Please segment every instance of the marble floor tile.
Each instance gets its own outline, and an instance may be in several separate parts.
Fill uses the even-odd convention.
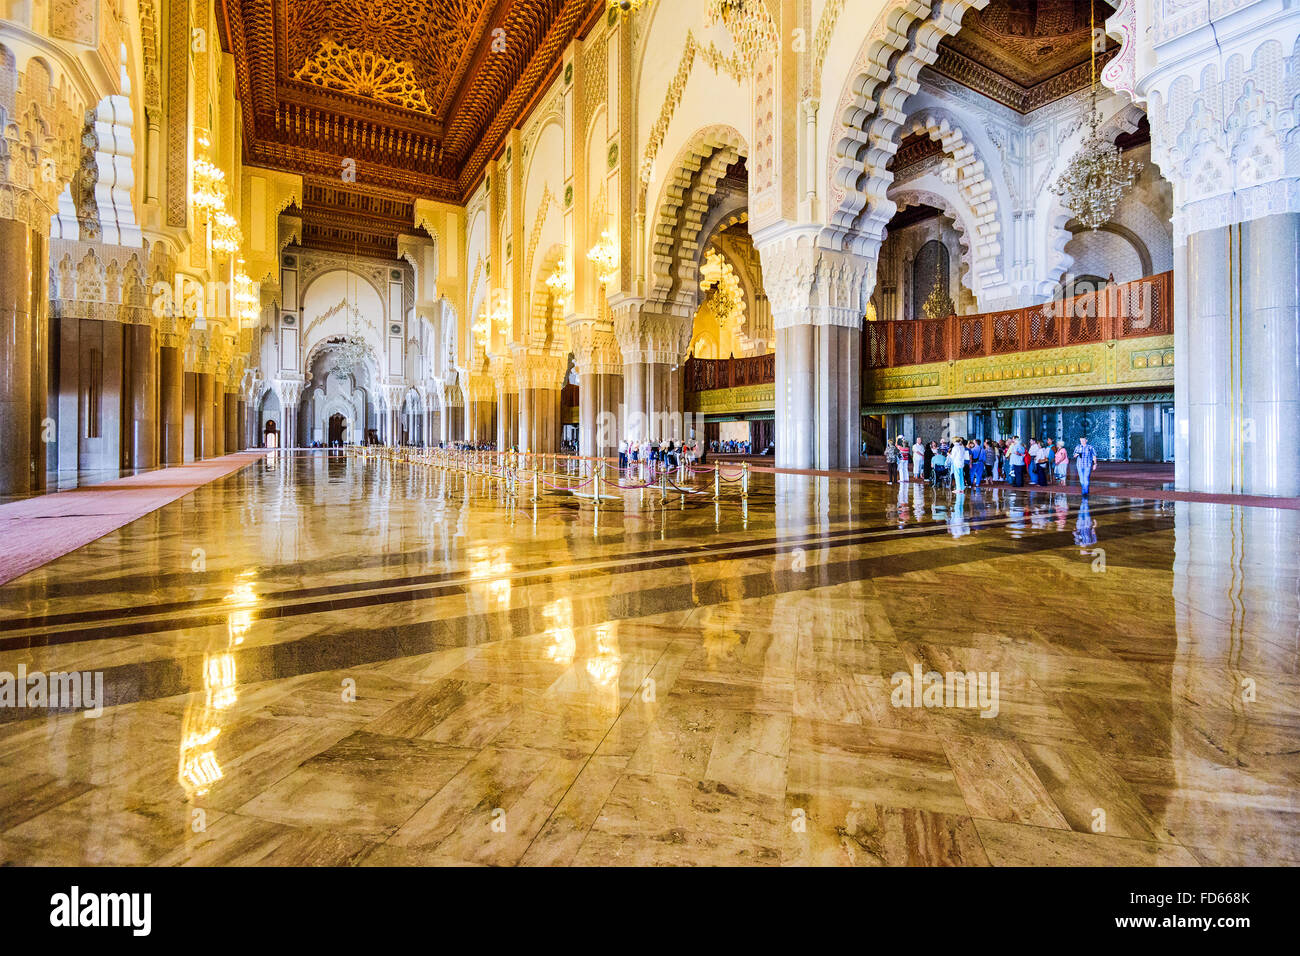
[[[497,487],[453,472],[315,453],[299,454],[230,474],[0,586],[0,672],[90,671],[103,677],[102,716],[0,704],[0,863],[303,866],[308,865],[1247,865],[1300,863],[1300,669],[1294,649],[1300,610],[1300,513],[1288,509],[1096,497],[1082,516],[1077,498],[999,490],[955,496],[926,487],[899,492],[875,482],[756,473],[750,500],[669,502],[631,491],[599,510],[559,496],[511,509]],[[997,676],[996,711],[897,696],[898,677],[919,674]]]

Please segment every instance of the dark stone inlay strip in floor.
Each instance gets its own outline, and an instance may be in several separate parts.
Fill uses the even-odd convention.
[[[307,601],[249,610],[249,621],[267,620],[385,605],[400,602],[430,600],[464,593],[473,580],[468,574],[460,573],[458,580],[415,588],[393,589],[391,582],[376,582],[385,591],[317,601]],[[229,616],[224,613],[210,616],[129,621],[98,628],[83,627],[47,634],[26,635],[0,639],[0,650],[46,646],[142,635],[182,629],[225,625]],[[703,553],[662,558],[634,563],[605,562],[599,567],[557,572],[544,565],[536,570],[510,575],[510,581],[537,584],[553,583],[557,578],[582,579],[605,573],[613,575],[673,568],[681,564],[713,563],[719,560],[737,560],[775,555],[781,547],[736,549],[729,545]],[[939,527],[888,528],[886,532],[858,532],[847,537],[838,532],[826,538],[817,537],[800,542],[821,550],[850,545],[949,534],[949,525],[941,522]],[[1023,521],[1023,517],[1001,516],[965,523],[972,531]],[[1103,514],[1132,510],[1130,505],[1116,505],[1092,513]],[[371,586],[359,590],[374,591]],[[345,591],[357,590],[346,586]]]
[[[621,562],[716,553],[727,548],[745,548],[762,545],[801,544],[897,529],[897,521],[885,524],[843,529],[820,534],[809,533],[656,549],[612,555],[594,555],[569,561],[564,567],[584,568],[600,564],[617,564]],[[65,612],[28,617],[0,620],[0,633],[109,620],[159,615],[181,611],[229,607],[223,596],[73,612]],[[284,601],[343,593],[469,580],[468,573],[462,569],[371,581],[280,590],[259,595],[259,600]],[[517,567],[512,573],[511,578],[554,567],[552,563],[537,561]],[[946,527],[946,522],[937,520],[910,523],[907,528]]]
[[[235,649],[236,672],[245,676],[244,684],[354,667],[544,631],[546,624],[541,608],[531,605],[502,610],[427,621],[418,624],[311,635],[293,641]],[[852,582],[992,560],[1008,554],[992,542],[973,542],[961,548],[855,558],[824,564],[811,564],[802,572],[774,569],[735,577],[697,581],[573,601],[574,627],[586,627],[612,620],[628,620],[778,594],[813,590]],[[203,687],[204,654],[120,665],[104,669],[105,707],[175,696]],[[1074,546],[1072,531],[1047,531],[1022,541],[1012,555],[1032,554]],[[1174,519],[1157,513],[1108,535],[1113,540],[1169,530]],[[0,709],[0,724],[59,712],[35,709]],[[764,549],[767,556],[776,556],[781,548]]]

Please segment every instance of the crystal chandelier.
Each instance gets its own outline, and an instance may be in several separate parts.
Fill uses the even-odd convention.
[[[573,290],[573,278],[563,261],[556,265],[554,272],[546,280],[546,285],[551,292],[556,305],[562,310],[566,308]]]
[[[599,242],[588,251],[587,258],[595,266],[598,279],[603,286],[608,286],[618,277],[619,253],[617,242],[611,230],[604,230]]]
[[[760,55],[773,53],[778,47],[778,36],[775,25],[763,0],[707,0],[706,23],[711,24],[721,21],[731,36],[744,63],[752,70]]]
[[[208,215],[225,208],[225,194],[224,173],[214,164],[205,157],[210,142],[205,135],[200,133],[197,141],[202,153],[192,164],[192,180],[191,203],[198,212]]]
[[[1143,165],[1126,159],[1119,148],[1102,133],[1100,127],[1101,118],[1097,100],[1096,63],[1096,46],[1094,42],[1091,55],[1091,98],[1088,135],[1058,181],[1050,187],[1051,192],[1062,198],[1064,203],[1088,229],[1095,230],[1111,219],[1124,192],[1132,185]],[[1096,36],[1094,15],[1092,36]]]
[[[235,288],[234,297],[237,314],[243,327],[252,327],[256,325],[258,318],[258,297],[253,282],[243,269],[244,262],[241,258],[238,262],[235,277]]]
[[[210,226],[209,247],[215,254],[229,256],[236,252],[242,244],[243,238],[237,220],[227,210],[228,194],[224,173],[206,157],[210,142],[205,133],[201,132],[197,136],[198,156],[192,164],[192,174],[193,184],[190,196],[191,204],[197,213],[207,218]]]
[[[347,333],[338,340],[334,349],[334,357],[331,369],[335,374],[342,376],[354,373],[363,368],[368,352],[361,329],[362,315],[353,302],[354,297],[351,292],[351,282],[354,272],[354,268],[349,268],[346,273],[348,277],[348,285],[342,305],[347,321]]]
[[[223,255],[229,255],[237,251],[242,243],[242,234],[237,221],[232,215],[223,209],[217,212],[211,221],[211,233],[210,244],[212,249]]]

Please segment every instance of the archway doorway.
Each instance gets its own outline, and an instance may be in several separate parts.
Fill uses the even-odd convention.
[[[333,447],[343,446],[346,438],[348,423],[341,413],[333,413],[328,420],[328,446]]]
[[[279,438],[277,424],[274,420],[267,420],[264,428],[263,443],[263,447],[270,448],[275,448],[279,447]]]

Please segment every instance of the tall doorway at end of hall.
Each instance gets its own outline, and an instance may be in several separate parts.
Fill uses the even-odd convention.
[[[328,421],[328,445],[331,447],[340,446],[344,443],[347,431],[348,423],[342,414],[336,413],[331,415]]]

